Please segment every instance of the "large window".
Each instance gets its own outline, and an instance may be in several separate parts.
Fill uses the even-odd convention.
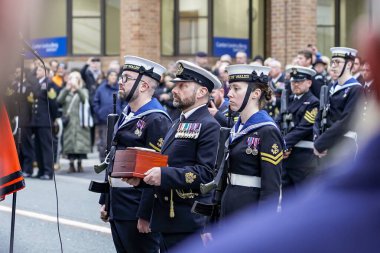
[[[318,0],[317,11],[317,45],[318,49],[322,54],[326,55],[330,55],[329,49],[334,46],[338,43],[335,36],[336,32],[336,20],[335,16],[336,12],[336,0]]]
[[[71,32],[71,53],[74,55],[115,55],[119,54],[120,48],[120,36],[120,0],[68,0],[68,6],[70,6],[69,15],[71,18],[70,34]]]
[[[41,38],[58,37],[66,37],[66,25],[67,21],[66,14],[66,0],[53,0],[55,1],[47,0],[35,0],[36,2],[35,6],[43,6],[43,9],[35,10],[31,10],[30,18],[31,24],[29,27],[30,38],[33,39]],[[16,13],[12,15],[18,15]]]
[[[209,55],[218,56],[224,53],[229,53],[232,57],[238,51],[243,50],[250,54],[264,54],[264,4],[265,0],[241,0],[237,5],[235,0],[161,0],[161,35],[162,55],[174,56],[177,55],[192,55],[199,51],[207,52]]]
[[[208,52],[208,1],[204,0],[194,0],[190,1],[186,0],[179,0],[178,3],[179,7],[179,11],[178,44],[178,51],[179,55],[194,54],[199,51]]]
[[[359,16],[365,12],[365,1],[357,0],[318,0],[317,13],[317,45],[319,50],[325,55],[330,55],[329,47],[338,46],[352,46],[351,41],[351,33],[354,23]]]

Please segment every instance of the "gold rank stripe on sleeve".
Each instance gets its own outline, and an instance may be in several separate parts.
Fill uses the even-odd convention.
[[[161,149],[150,142],[149,143],[150,148],[151,147],[158,152],[162,151],[161,150]]]
[[[274,165],[277,165],[282,161],[283,157],[283,151],[280,152],[280,153],[275,156],[268,153],[262,152],[260,152],[261,156],[261,160],[268,162]]]
[[[312,124],[316,123],[315,122],[315,118],[317,116],[313,114],[308,111],[307,110],[304,116],[305,120]]]

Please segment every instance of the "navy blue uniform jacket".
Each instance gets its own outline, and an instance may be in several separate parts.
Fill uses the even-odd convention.
[[[201,128],[197,138],[187,138],[175,137],[178,126],[178,120],[175,122],[165,138],[164,144],[161,152],[169,157],[168,163],[169,167],[161,167],[161,186],[155,187],[156,195],[152,220],[151,225],[152,231],[157,231],[166,233],[187,232],[193,232],[203,227],[205,222],[204,216],[198,215],[191,213],[191,208],[195,200],[203,202],[209,201],[209,196],[201,196],[199,191],[200,187],[200,183],[209,183],[213,178],[213,170],[215,165],[217,153],[220,126],[208,111],[207,106],[202,106],[187,118],[183,123],[201,123]],[[170,208],[171,192],[174,206],[174,217],[170,218]],[[191,197],[182,198],[184,193]]]
[[[329,109],[327,113],[327,129],[324,133],[320,133],[320,126],[322,114],[320,110],[318,114],[314,127],[314,133],[315,139],[314,146],[320,153],[331,148],[339,142],[343,140],[345,134],[352,129],[351,123],[352,116],[353,116],[357,105],[363,93],[363,88],[353,77],[341,86],[339,90],[334,91],[335,86],[337,86],[337,83],[329,84],[329,92]]]
[[[294,127],[284,136],[286,147],[286,149],[292,149],[291,153],[289,157],[283,161],[284,167],[295,168],[308,168],[316,166],[316,157],[314,156],[313,149],[304,148],[296,147],[294,146],[300,141],[306,141],[313,142],[313,126],[319,109],[319,100],[313,95],[311,91],[307,91],[299,100],[294,101],[294,95],[290,96],[290,101],[288,111],[292,114],[293,118]],[[281,123],[281,116],[276,117],[276,122],[280,127]]]
[[[125,149],[128,147],[143,147],[153,149],[160,151],[163,141],[163,139],[171,124],[171,120],[157,100],[154,97],[152,100],[143,106],[134,114],[134,118],[120,126],[125,118],[130,112],[129,106],[125,108],[123,113],[116,124],[114,134],[113,143],[117,149]],[[111,202],[109,211],[110,219],[119,220],[135,220],[139,218],[142,218],[149,221],[151,217],[153,201],[153,189],[139,189],[131,187],[110,187],[110,198]],[[140,136],[135,133],[139,120],[144,121],[145,125]],[[154,112],[141,116],[150,110],[159,110],[159,112]],[[104,195],[102,195],[99,202],[100,204],[104,204]],[[111,173],[113,163],[111,162],[107,171]],[[111,159],[114,154],[114,150],[110,155]]]

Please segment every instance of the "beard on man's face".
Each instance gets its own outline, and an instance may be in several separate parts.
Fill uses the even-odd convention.
[[[194,90],[193,94],[187,98],[182,98],[182,99],[178,96],[174,94],[173,95],[173,106],[181,110],[184,110],[194,105],[196,101],[196,91]]]
[[[134,93],[132,97],[129,101],[127,101],[127,97],[128,97],[130,91],[120,90],[119,88],[118,95],[119,99],[122,101],[124,101],[128,103],[135,101],[138,97],[138,94],[137,89]]]

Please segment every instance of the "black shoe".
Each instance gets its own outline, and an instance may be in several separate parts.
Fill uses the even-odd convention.
[[[29,178],[33,175],[32,174],[24,172],[22,172],[22,176],[25,178]]]
[[[42,175],[44,176],[40,176],[39,179],[44,180],[52,180],[52,177],[47,175]]]
[[[38,175],[32,175],[31,178],[40,178],[42,176],[40,175],[36,174]]]

